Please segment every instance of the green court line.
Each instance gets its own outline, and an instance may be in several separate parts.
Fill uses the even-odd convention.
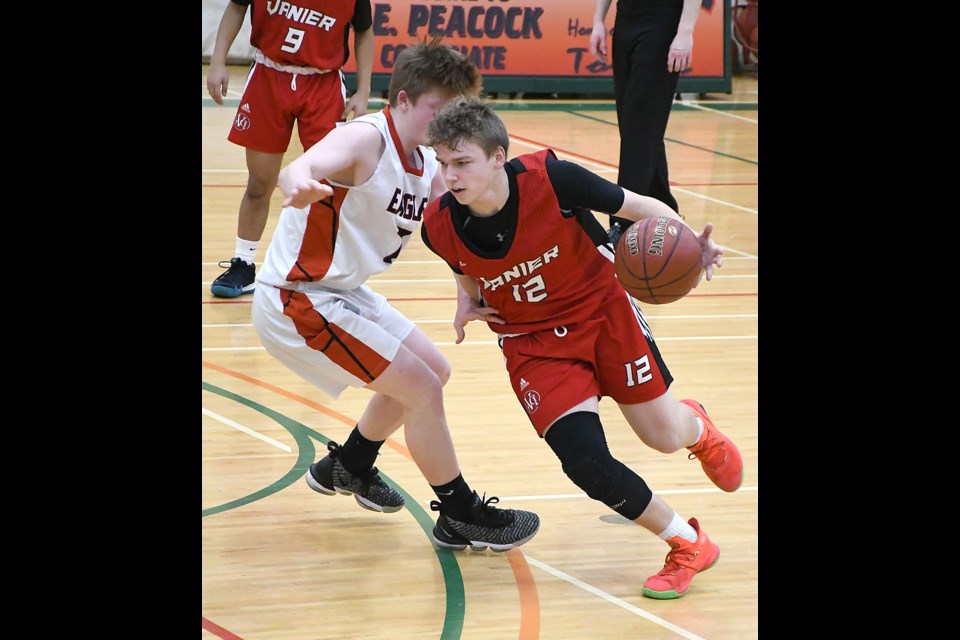
[[[300,481],[314,459],[316,452],[313,439],[326,445],[330,439],[298,422],[249,399],[202,381],[202,389],[247,406],[269,417],[285,428],[294,438],[298,448],[298,457],[292,468],[281,478],[269,486],[243,497],[217,506],[202,510],[202,517],[224,512],[256,501],[274,494],[296,482]],[[465,593],[462,574],[454,551],[434,547],[443,573],[446,590],[446,610],[440,640],[459,640],[462,634],[465,611]],[[380,475],[398,490],[405,498],[405,509],[411,513],[424,531],[430,544],[434,545],[430,534],[435,524],[432,517],[420,506],[416,500],[381,471]]]

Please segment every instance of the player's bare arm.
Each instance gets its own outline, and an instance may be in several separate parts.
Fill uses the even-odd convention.
[[[329,178],[341,184],[352,185],[362,184],[372,175],[385,147],[382,137],[376,127],[364,122],[352,122],[336,128],[301,156],[290,163],[280,172],[279,187],[286,197],[282,206],[304,207],[333,193],[332,188],[319,181]]]
[[[624,202],[620,210],[614,215],[636,221],[646,218],[665,216],[674,219],[683,221],[681,217],[667,205],[657,199],[641,195],[624,188]]]

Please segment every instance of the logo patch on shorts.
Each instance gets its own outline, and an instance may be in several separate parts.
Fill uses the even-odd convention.
[[[245,114],[238,113],[235,119],[234,124],[234,128],[240,131],[245,131],[249,129],[251,125],[251,121],[249,116]]]
[[[535,413],[539,407],[541,400],[539,393],[534,390],[530,390],[523,396],[523,402],[528,413],[531,414]]]

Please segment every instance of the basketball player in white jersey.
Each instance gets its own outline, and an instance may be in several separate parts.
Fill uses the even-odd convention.
[[[476,67],[464,55],[436,41],[409,46],[398,55],[389,86],[389,103],[381,112],[361,116],[337,127],[282,171],[278,182],[286,200],[257,280],[252,309],[253,324],[268,353],[335,399],[347,387],[365,387],[375,394],[343,445],[330,441],[327,456],[310,466],[305,478],[311,488],[323,494],[351,493],[363,508],[393,513],[404,506],[404,497],[381,478],[373,464],[383,441],[404,424],[406,444],[416,464],[437,495],[430,508],[441,513],[432,534],[438,547],[506,550],[529,541],[539,529],[539,517],[531,512],[493,507],[498,498],[482,499],[465,482],[458,464],[443,405],[443,387],[450,375],[450,365],[441,352],[412,322],[365,284],[370,276],[386,271],[417,229],[427,202],[446,191],[433,150],[425,147],[428,126],[438,109],[458,94],[480,94],[482,80]]]

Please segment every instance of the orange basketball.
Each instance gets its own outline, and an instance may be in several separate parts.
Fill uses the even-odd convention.
[[[662,216],[642,220],[633,224],[622,234],[615,251],[615,268],[620,283],[629,294],[640,301],[651,304],[666,304],[680,299],[692,290],[699,280],[703,266],[702,250],[695,232],[681,221]]]
[[[733,6],[733,35],[739,43],[758,59],[758,0],[745,0],[745,3],[738,3]]]

